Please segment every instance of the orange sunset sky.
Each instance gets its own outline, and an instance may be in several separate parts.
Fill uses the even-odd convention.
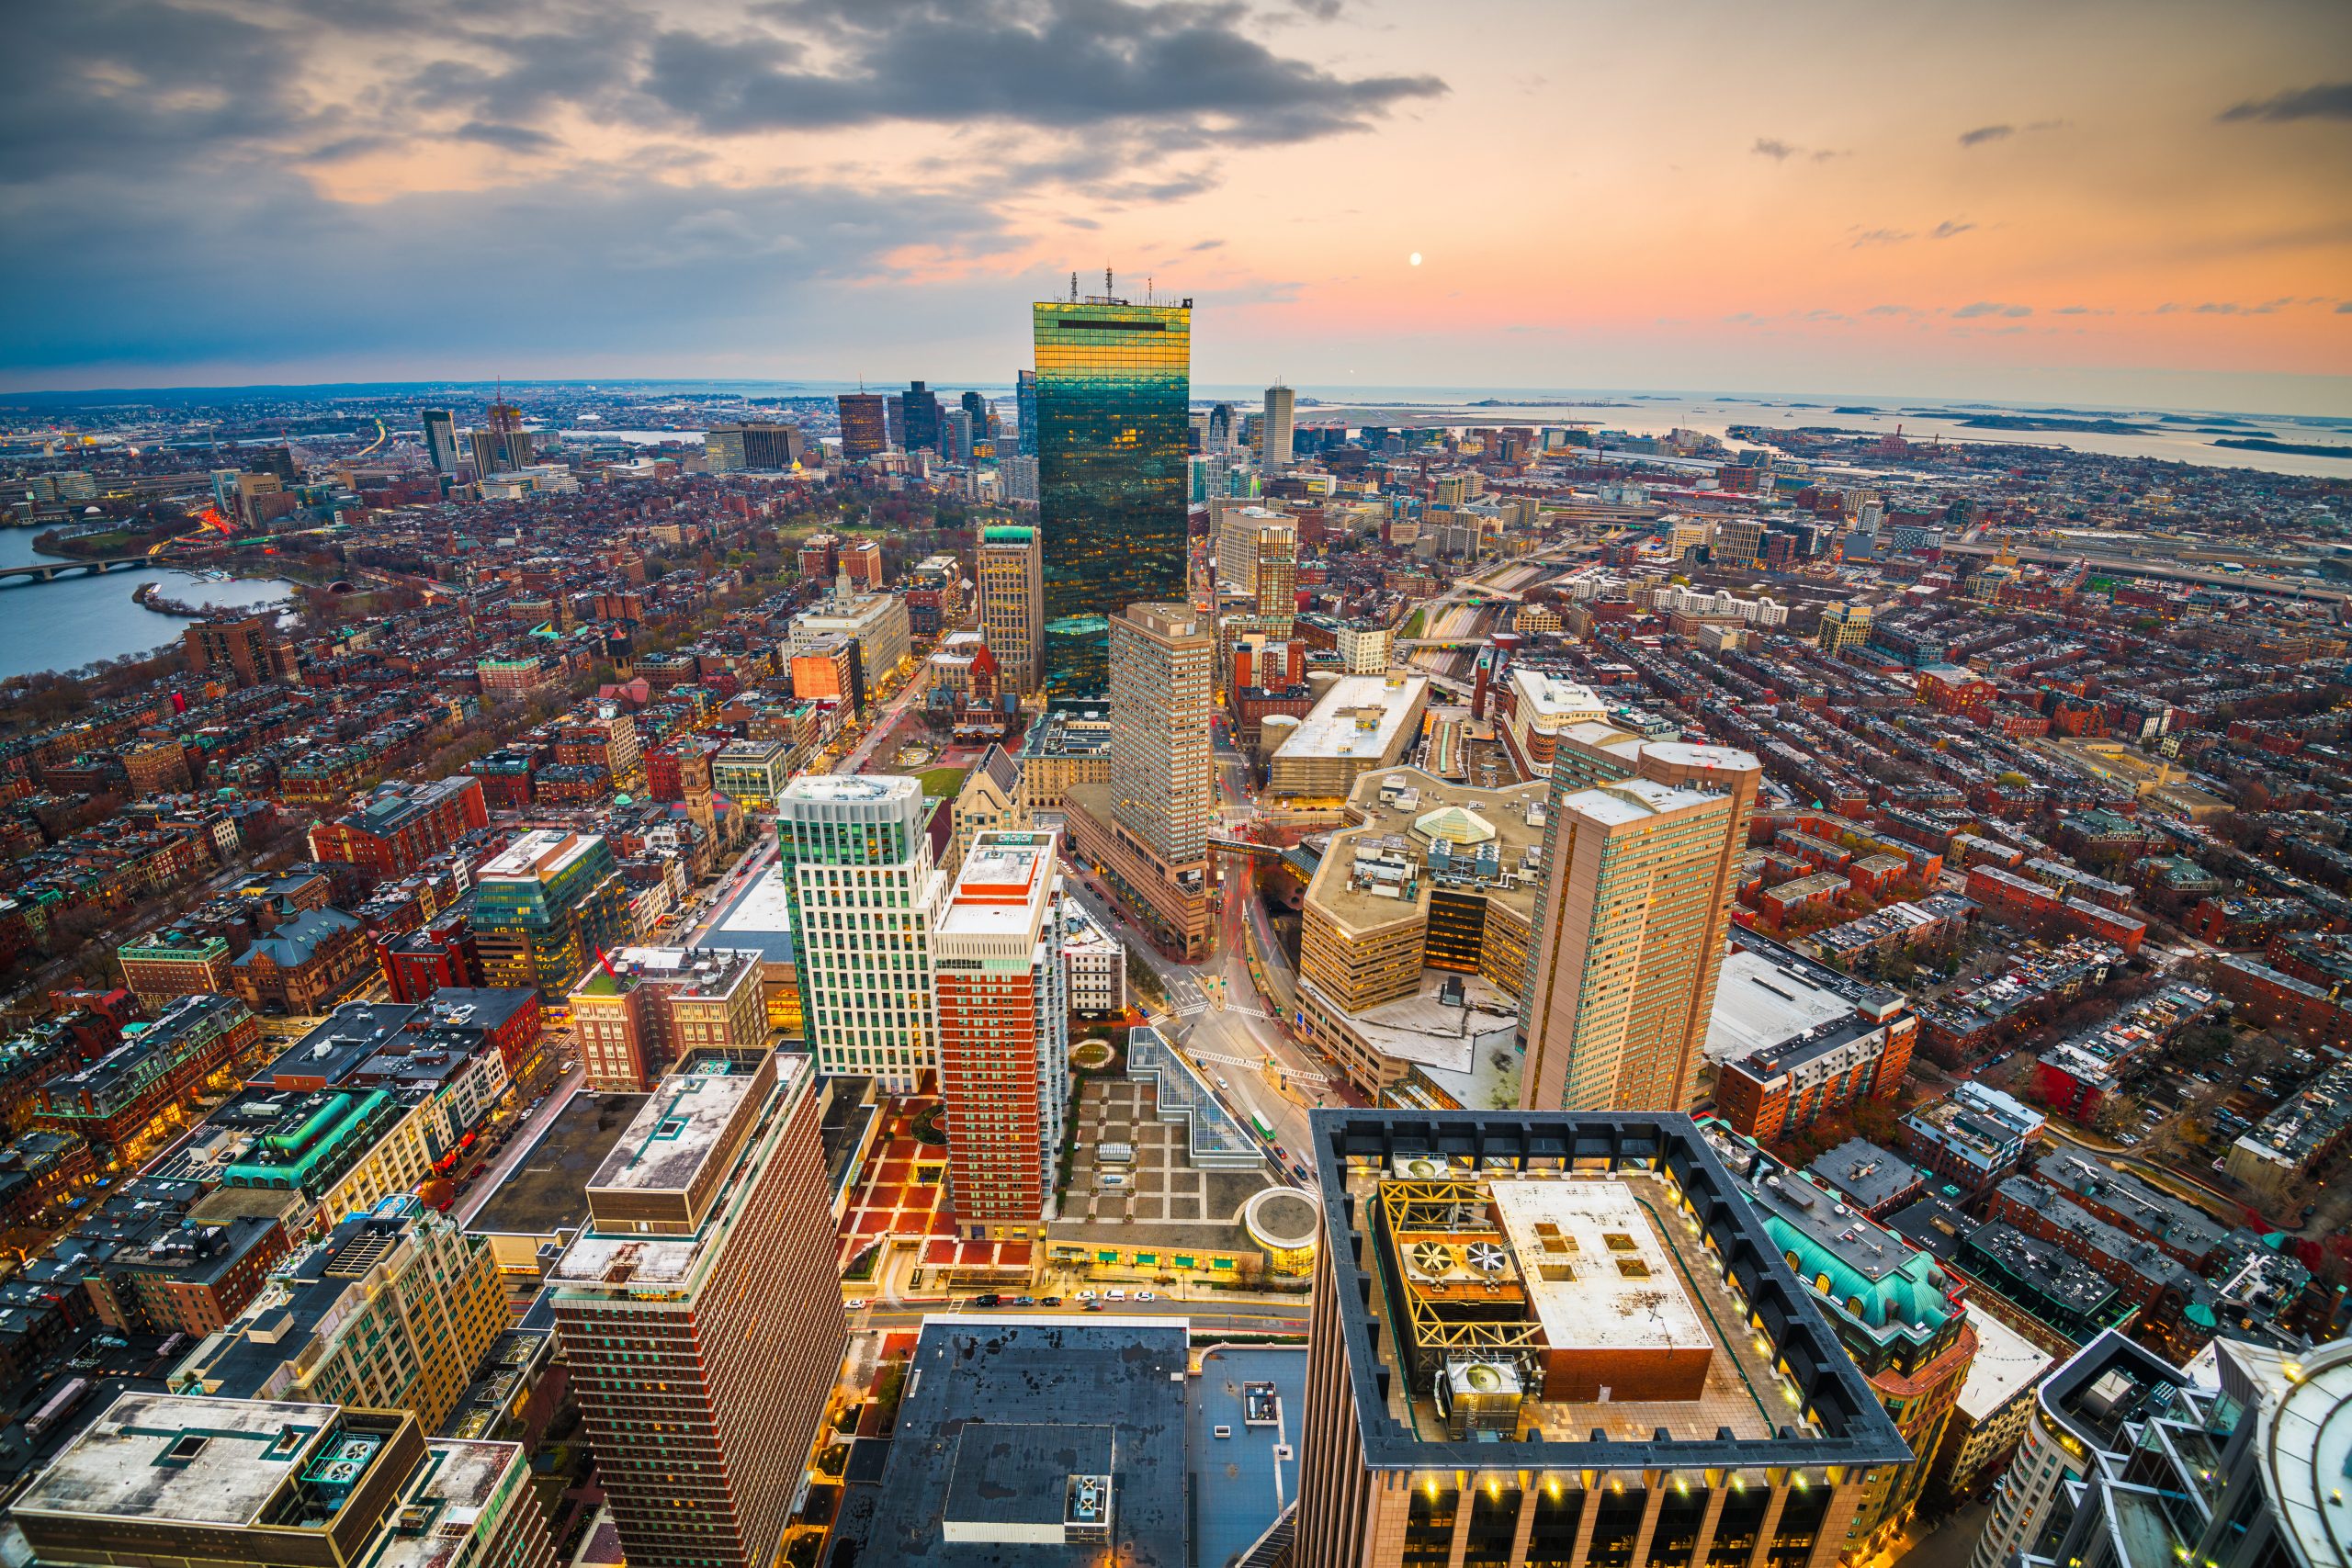
[[[1580,0],[1267,0],[1256,5],[1070,0],[782,0],[770,4],[287,0],[91,0],[15,17],[0,77],[7,299],[0,378],[21,388],[489,376],[872,378],[1001,385],[1026,357],[1024,302],[1116,266],[1122,288],[1193,296],[1199,384],[1838,391],[2352,413],[2352,6],[2340,0],[1922,0],[1768,5]]]

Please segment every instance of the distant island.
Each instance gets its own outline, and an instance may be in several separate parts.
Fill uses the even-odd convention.
[[[2213,446],[2262,453],[2352,459],[2352,446],[2288,443],[2266,437],[2226,437],[2211,442]]]

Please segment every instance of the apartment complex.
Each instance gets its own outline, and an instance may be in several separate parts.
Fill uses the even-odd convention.
[[[1748,1563],[1826,1568],[1848,1549],[1853,1520],[1881,1471],[1913,1458],[1815,1302],[1775,1259],[1775,1243],[1690,1120],[1680,1115],[1318,1111],[1311,1136],[1326,1234],[1317,1258],[1300,1497],[1292,1560],[1300,1568],[1547,1565],[1581,1568]]]
[[[367,1564],[368,1568],[553,1568],[551,1544],[522,1449],[516,1443],[428,1438],[413,1413],[141,1392],[124,1393],[35,1477],[11,1506],[12,1517],[40,1562],[103,1565],[172,1562],[189,1568],[319,1568],[322,1564]]]
[[[940,1089],[947,1113],[949,1196],[965,1235],[976,1238],[1026,1240],[1052,1214],[1054,1171],[1062,1148],[1069,1073],[1069,998],[1053,833],[999,832],[978,834],[942,908],[933,935]]]
[[[279,1267],[256,1298],[235,1320],[208,1337],[169,1378],[175,1392],[412,1411],[428,1428],[438,1428],[464,1393],[476,1365],[509,1323],[503,1290],[487,1244],[403,1192],[342,1219],[321,1241]]]
[[[1661,741],[1635,748],[1631,776],[1589,789],[1572,789],[1566,776],[1554,777],[1546,815],[1535,942],[1520,1022],[1524,1047],[1521,1103],[1546,1109],[1679,1110],[1690,1105],[1726,943],[1732,887],[1761,769],[1753,754],[1718,747]]]
[[[603,949],[621,944],[631,936],[628,891],[611,849],[603,837],[548,829],[527,831],[481,867],[477,882],[472,923],[490,987],[536,988],[548,1001],[561,998]]]
[[[763,1568],[775,1559],[847,1344],[819,1136],[822,1098],[806,1056],[703,1050],[686,1055],[651,1094],[586,1186],[590,1217],[551,1271],[552,1302],[572,1383],[629,1562],[644,1568]]]
[[[322,819],[309,829],[308,841],[314,859],[353,863],[385,878],[405,875],[454,842],[469,829],[488,827],[487,807],[480,781],[469,774],[458,774],[421,784],[388,783],[357,801],[352,810],[339,818]]]
[[[933,862],[920,780],[900,775],[806,775],[791,780],[777,801],[778,874],[788,893],[805,1031],[817,1052],[820,1073],[871,1075],[892,1093],[911,1093],[921,1074],[936,1067],[931,936],[946,880]]]
[[[679,1057],[701,1047],[746,1051],[762,1048],[769,1034],[762,978],[763,954],[750,950],[627,947],[602,955],[568,994],[576,1039],[589,1088],[606,1092],[643,1092]]]
[[[976,564],[980,627],[986,645],[996,659],[1006,688],[1023,696],[1037,693],[1043,685],[1044,595],[1041,531],[1026,525],[992,524],[983,526]]]

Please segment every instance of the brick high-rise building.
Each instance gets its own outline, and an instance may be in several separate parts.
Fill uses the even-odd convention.
[[[738,950],[624,947],[590,966],[568,998],[589,1087],[606,1092],[643,1092],[684,1052],[702,1047],[753,1052],[764,1045],[768,1032],[762,989],[760,953]]]
[[[987,646],[997,660],[1007,687],[1024,696],[1039,692],[1043,683],[1043,558],[1039,530],[1025,525],[991,524],[984,527],[977,559],[980,627]]]
[[[660,1084],[586,1187],[591,1217],[551,1271],[552,1300],[571,1381],[627,1555],[634,1568],[764,1568],[775,1559],[847,1346],[819,1131],[824,1101],[808,1057],[761,1051],[689,1053]]]
[[[1069,1077],[1069,1010],[1053,833],[993,831],[978,834],[942,908],[933,936],[940,1088],[947,1108],[950,1196],[962,1234],[973,1238],[1025,1239],[1051,1213],[1054,1168],[1060,1153]]]
[[[232,673],[237,686],[247,687],[296,677],[298,670],[293,648],[278,634],[274,613],[235,618],[199,621],[185,629],[182,638],[191,673],[201,674],[220,668]]]
[[[1520,1027],[1524,1050],[1520,1103],[1535,1110],[1670,1111],[1690,1107],[1726,944],[1732,887],[1761,769],[1752,753],[1718,747],[1658,742],[1638,748],[1630,778],[1578,788],[1575,769],[1555,766],[1544,834],[1542,884]]]

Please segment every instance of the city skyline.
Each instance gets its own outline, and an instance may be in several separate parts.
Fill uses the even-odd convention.
[[[101,103],[106,131],[53,146],[16,182],[17,227],[56,241],[12,254],[10,338],[0,384],[23,389],[477,375],[1006,378],[1018,360],[1012,305],[1101,275],[1194,298],[1205,321],[1196,365],[1202,385],[1689,387],[2335,412],[2349,409],[2345,58],[2324,6],[1936,9],[1895,17],[1841,7],[1611,17],[1498,4],[1451,25],[1396,5],[1148,8],[1064,0],[865,15],[811,6],[762,15],[683,3],[625,32],[567,0],[537,0],[493,32],[450,18],[390,25],[260,0],[199,11],[164,0],[125,0],[28,22],[14,52],[26,135],[67,91]],[[516,312],[503,277],[548,308]],[[371,308],[423,292],[431,310]],[[233,84],[165,92],[166,79]]]

